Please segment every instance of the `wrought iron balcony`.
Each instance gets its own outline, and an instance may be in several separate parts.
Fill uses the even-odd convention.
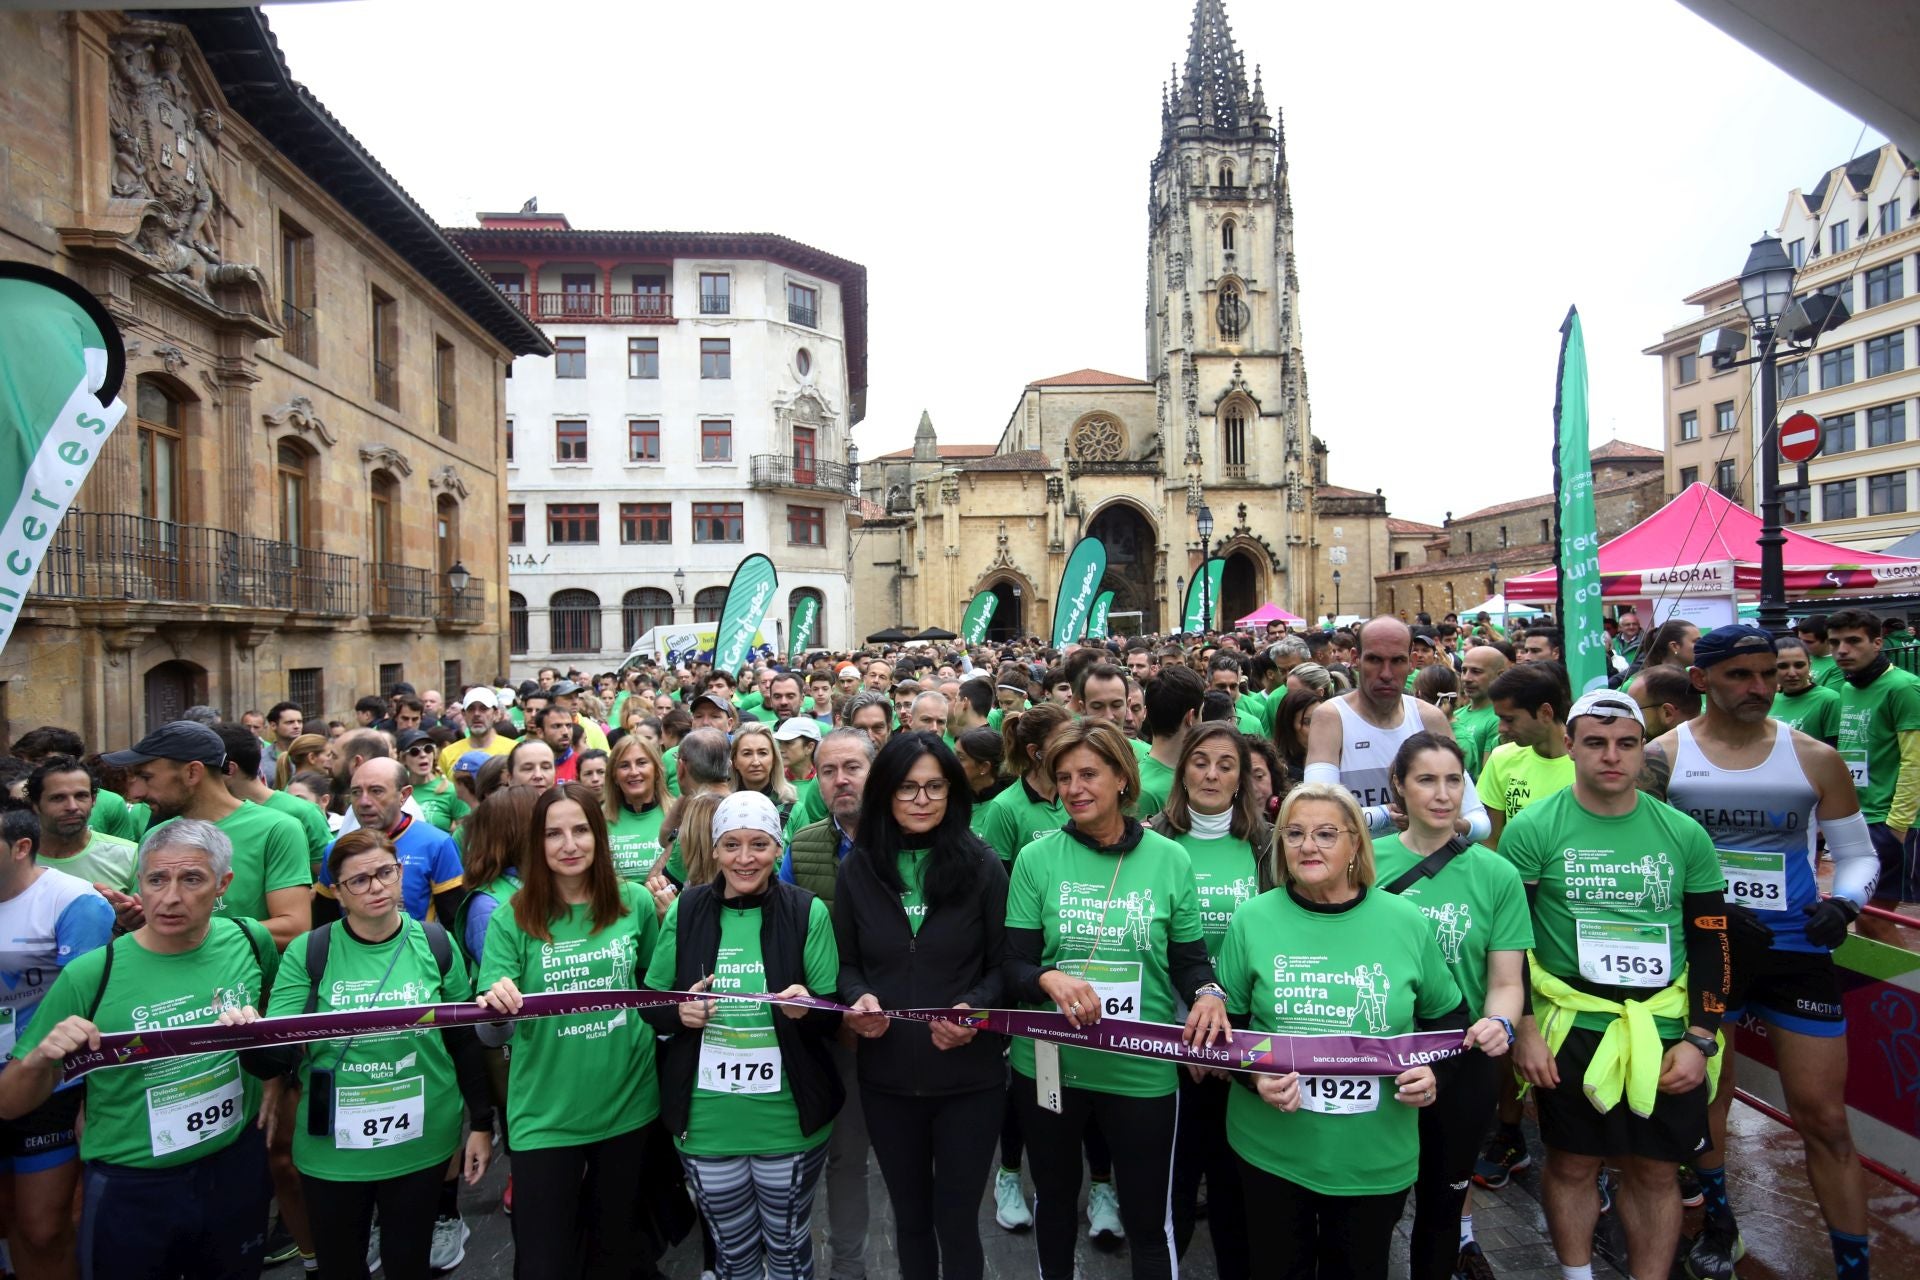
[[[368,586],[368,616],[377,619],[423,619],[434,616],[435,584],[433,575],[426,569],[385,562],[366,562],[365,567]]]
[[[92,513],[74,509],[54,532],[32,594],[39,597],[71,601],[218,606],[330,616],[353,616],[357,603],[357,577],[353,558],[219,529],[116,513]]]
[[[484,619],[486,594],[484,580],[477,577],[470,577],[464,590],[459,592],[444,591],[436,598],[436,619],[444,626],[467,626],[479,624]]]
[[[853,468],[845,464],[786,454],[762,454],[751,457],[750,484],[753,489],[791,489],[815,492],[830,492],[842,497],[851,497],[855,474]]]
[[[290,301],[282,300],[282,323],[284,331],[284,347],[289,353],[310,364],[316,362],[317,340],[317,331],[312,312],[302,308]]]
[[[730,314],[730,294],[726,293],[714,294],[703,293],[700,297],[700,312],[704,315],[721,315]]]
[[[788,318],[791,323],[812,328],[817,327],[817,308],[789,302],[788,307]]]

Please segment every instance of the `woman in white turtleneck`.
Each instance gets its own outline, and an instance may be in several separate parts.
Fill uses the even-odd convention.
[[[1184,737],[1164,808],[1147,823],[1149,828],[1182,845],[1190,853],[1208,954],[1216,957],[1236,907],[1271,887],[1269,859],[1272,831],[1259,812],[1246,740],[1227,720],[1194,723]],[[1246,1216],[1238,1171],[1226,1139],[1227,1075],[1191,1066],[1182,1080],[1171,1193],[1176,1250],[1183,1256],[1194,1232],[1197,1191],[1204,1176],[1209,1190],[1209,1225],[1221,1280],[1246,1280],[1251,1274]]]

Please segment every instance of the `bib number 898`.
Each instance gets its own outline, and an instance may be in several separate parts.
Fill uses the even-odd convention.
[[[362,1135],[369,1138],[388,1134],[396,1130],[404,1131],[410,1128],[410,1118],[405,1112],[398,1115],[386,1115],[371,1117],[362,1123]]]
[[[1606,952],[1601,958],[1602,967],[1610,973],[1621,976],[1663,977],[1666,971],[1666,962],[1659,957]]]
[[[210,1125],[215,1125],[232,1118],[235,1113],[235,1101],[229,1098],[217,1105],[193,1112],[186,1117],[185,1126],[189,1132],[197,1132]]]

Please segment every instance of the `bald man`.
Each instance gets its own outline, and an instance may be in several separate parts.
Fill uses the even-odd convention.
[[[1484,761],[1500,743],[1498,718],[1492,707],[1488,691],[1494,678],[1507,669],[1509,663],[1500,651],[1490,646],[1475,646],[1468,650],[1461,661],[1460,682],[1466,703],[1455,710],[1451,723],[1452,731],[1465,756],[1465,766],[1469,774],[1478,774]]]

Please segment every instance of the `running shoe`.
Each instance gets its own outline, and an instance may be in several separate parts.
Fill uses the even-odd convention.
[[[1477,1185],[1496,1190],[1507,1185],[1514,1175],[1531,1167],[1531,1158],[1520,1134],[1496,1130],[1476,1162],[1472,1179]]]
[[[994,1191],[996,1221],[1001,1228],[1010,1231],[1023,1231],[1032,1227],[1034,1219],[1025,1198],[1019,1171],[1001,1169],[996,1171]]]
[[[502,1211],[504,1216],[511,1217],[513,1213],[513,1176],[509,1174],[506,1181],[502,1199]]]
[[[457,1217],[439,1217],[434,1223],[429,1261],[430,1269],[436,1272],[451,1270],[464,1261],[465,1247],[471,1233],[462,1219]]]
[[[299,1248],[284,1223],[277,1216],[267,1237],[262,1258],[262,1266],[272,1266],[290,1261],[299,1256]]]
[[[1733,1280],[1735,1264],[1747,1254],[1744,1241],[1733,1219],[1719,1220],[1709,1219],[1688,1249],[1684,1262],[1684,1270],[1695,1280]]]
[[[1124,1240],[1125,1235],[1120,1216],[1116,1191],[1112,1182],[1094,1182],[1090,1186],[1087,1209],[1090,1240],[1101,1241],[1104,1236],[1107,1243]]]
[[[1696,1208],[1704,1204],[1704,1190],[1698,1176],[1690,1165],[1682,1164],[1678,1166],[1678,1185],[1683,1206],[1687,1208]]]
[[[1457,1259],[1455,1271],[1456,1280],[1496,1280],[1495,1274],[1477,1241],[1471,1241],[1462,1246]]]

